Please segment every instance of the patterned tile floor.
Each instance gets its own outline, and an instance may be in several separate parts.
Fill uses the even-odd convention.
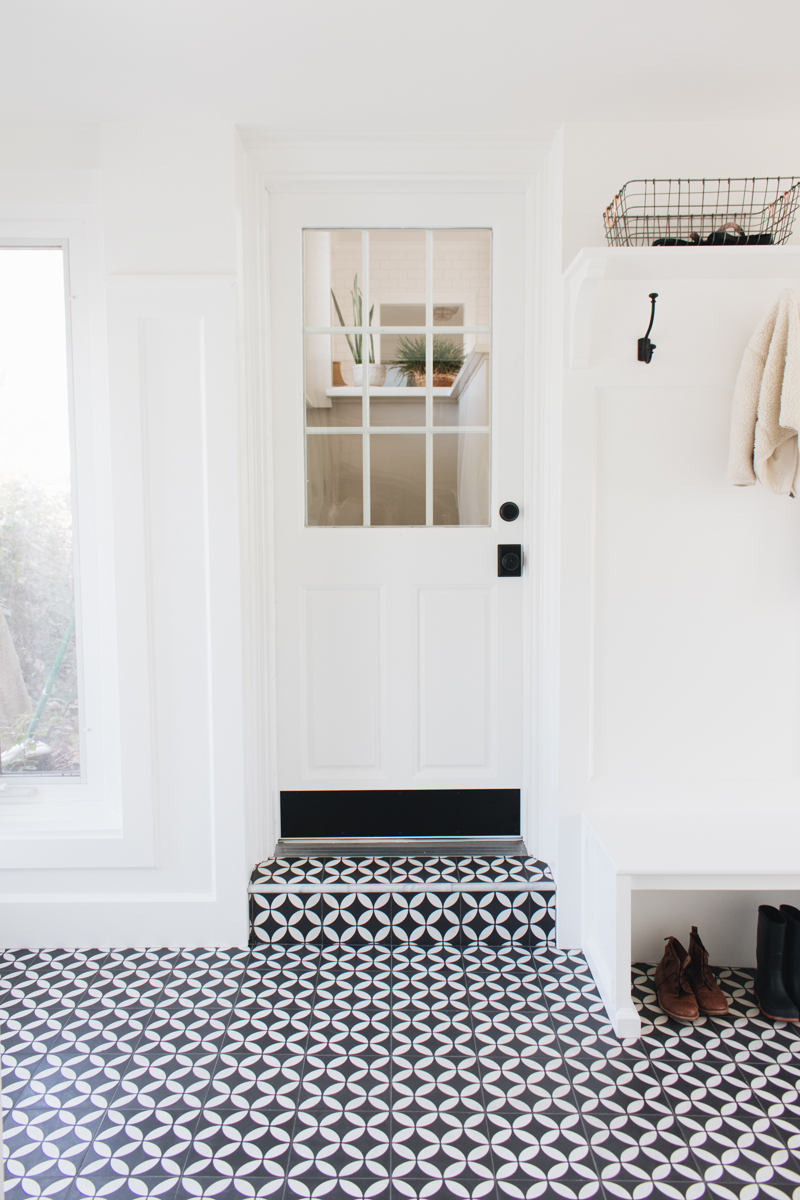
[[[291,856],[268,859],[256,865],[249,884],[251,945],[260,947],[287,944],[332,946],[343,945],[453,945],[514,943],[525,947],[545,946],[554,941],[556,896],[553,878],[546,863],[523,855],[471,856],[386,856],[381,857]]]
[[[339,884],[372,886],[384,884],[407,885],[412,887],[454,884],[495,886],[523,882],[533,884],[546,883],[553,884],[553,877],[546,863],[531,857],[506,855],[490,856],[387,856],[306,856],[271,858],[258,864],[252,873],[251,890],[275,884],[298,885],[315,883],[332,885]]]
[[[251,1197],[409,1198],[662,1197],[800,1198],[800,1032],[762,1020],[753,1007],[751,974],[725,970],[721,980],[732,1004],[729,1018],[680,1027],[655,1008],[651,967],[634,967],[634,985],[645,1023],[642,1040],[626,1045],[614,1038],[582,955],[546,949],[476,946],[436,948],[276,948],[222,951],[7,952],[1,960],[7,1196],[220,1198]]]

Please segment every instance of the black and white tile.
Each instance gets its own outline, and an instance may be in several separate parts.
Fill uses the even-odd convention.
[[[248,950],[7,952],[0,957],[0,1010],[3,1022],[6,1187],[7,1197],[236,1198],[399,1200],[561,1197],[800,1200],[800,1030],[762,1019],[753,1001],[751,972],[721,971],[731,1015],[679,1026],[656,1007],[652,966],[633,967],[634,996],[643,1018],[643,1038],[629,1044],[615,1038],[582,954],[555,950],[548,930],[533,938],[535,895],[543,917],[552,917],[552,893],[500,889],[476,862],[470,891],[437,890],[430,876],[403,893],[352,889],[337,893],[298,893],[302,902],[256,909],[271,938]]]
[[[523,946],[552,945],[555,926],[555,888],[547,865],[534,858],[499,856],[284,857],[265,860],[255,868],[250,883],[251,944],[255,946],[419,945],[516,942]]]
[[[497,945],[510,941],[525,946],[552,945],[555,931],[555,893],[534,891],[430,890],[411,891],[329,891],[251,893],[251,945],[302,945],[315,946],[398,944],[466,944],[474,941]]]

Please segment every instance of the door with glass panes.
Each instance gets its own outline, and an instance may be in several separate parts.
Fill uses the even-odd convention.
[[[270,270],[276,610],[277,755],[282,837],[499,837],[519,834],[522,779],[522,680],[525,513],[503,520],[523,508],[524,204],[521,195],[381,196],[276,194],[270,200]]]

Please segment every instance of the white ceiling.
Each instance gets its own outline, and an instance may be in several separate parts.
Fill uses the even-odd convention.
[[[798,73],[800,6],[793,0],[539,0],[337,0],[39,0],[0,0],[0,121],[12,124],[149,120],[220,120],[281,131],[464,132],[526,132],[538,124],[575,120],[793,119],[800,116]]]

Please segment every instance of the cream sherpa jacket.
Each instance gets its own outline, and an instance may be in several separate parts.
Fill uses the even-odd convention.
[[[734,391],[728,477],[731,483],[738,485],[754,484],[757,480],[777,494],[793,495],[798,463],[798,432],[800,428],[800,302],[793,289],[786,289],[780,295],[774,307],[757,328],[745,351]]]

